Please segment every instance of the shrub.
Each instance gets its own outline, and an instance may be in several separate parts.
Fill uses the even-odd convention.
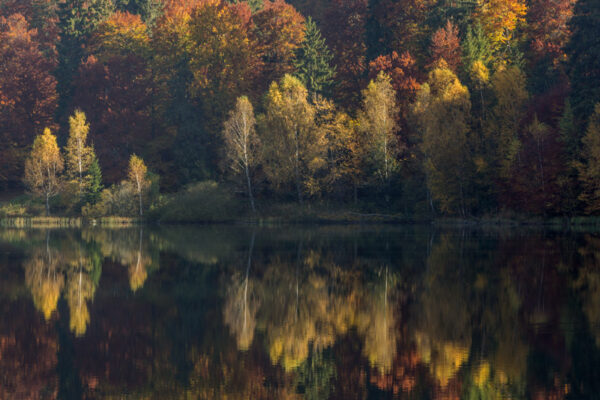
[[[154,217],[162,222],[215,222],[228,221],[240,216],[242,208],[239,202],[227,191],[221,187],[214,181],[205,181],[190,185],[183,191],[174,195],[166,204],[156,210]]]

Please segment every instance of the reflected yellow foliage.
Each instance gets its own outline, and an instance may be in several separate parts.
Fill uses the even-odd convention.
[[[254,294],[254,283],[247,277],[241,281],[239,275],[234,275],[228,289],[228,293],[224,309],[224,321],[227,326],[236,339],[237,345],[240,350],[247,350],[251,345],[254,337],[254,333],[256,325],[256,315],[259,305],[257,297]]]
[[[372,293],[365,293],[362,302],[365,306],[360,309],[356,318],[358,331],[364,335],[364,344],[363,353],[368,360],[371,366],[377,368],[381,374],[390,370],[396,353],[396,345],[397,341],[395,325],[396,322],[393,304],[388,297],[390,296],[388,285],[388,269],[385,267],[383,287],[379,288]]]
[[[454,377],[462,365],[468,360],[469,354],[469,345],[462,343],[438,341],[432,339],[425,333],[416,331],[415,334],[415,340],[419,356],[429,367],[431,374],[435,377],[442,387],[447,386],[450,379]]]
[[[147,267],[145,267],[151,263],[151,258],[147,256],[143,255],[139,250],[136,262],[130,265],[128,269],[129,281],[131,289],[135,292],[138,289],[142,287],[146,280],[147,276]]]
[[[380,268],[378,280],[373,287],[368,287],[362,275],[353,269],[342,269],[324,254],[317,251],[308,250],[293,263],[277,258],[268,263],[260,281],[250,279],[250,284],[236,277],[228,290],[224,318],[231,331],[236,337],[239,349],[248,349],[254,334],[249,331],[255,327],[265,333],[268,351],[272,364],[281,364],[286,372],[296,369],[306,360],[311,351],[321,352],[335,343],[336,338],[354,327],[364,340],[363,353],[373,367],[385,372],[391,368],[396,352],[397,334],[394,296],[398,289],[395,281],[387,268]]]
[[[46,250],[36,250],[28,261],[24,263],[26,283],[32,294],[34,305],[43,314],[45,319],[49,320],[53,312],[56,310],[59,297],[64,284],[64,277],[58,270],[58,254],[50,248],[46,248]]]
[[[94,296],[95,288],[88,274],[81,269],[77,272],[71,272],[69,275],[66,297],[69,309],[70,317],[70,330],[78,337],[83,335],[86,331],[90,319],[87,301]]]

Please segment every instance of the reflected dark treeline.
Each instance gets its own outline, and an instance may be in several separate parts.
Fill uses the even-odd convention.
[[[289,229],[210,226],[202,228],[46,230],[0,230],[0,265],[2,272],[0,303],[0,398],[39,399],[69,398],[332,399],[484,399],[507,398],[558,399],[593,398],[600,393],[600,235],[575,233],[438,230],[425,227],[390,228],[326,227],[315,229]]]

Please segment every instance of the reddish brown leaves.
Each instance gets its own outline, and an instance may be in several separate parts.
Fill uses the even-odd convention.
[[[53,115],[57,104],[56,81],[50,73],[55,65],[41,53],[37,40],[37,31],[29,29],[27,21],[22,15],[16,14],[6,18],[0,18],[0,143],[0,182],[18,182],[22,175],[24,156],[35,135],[41,133],[44,127],[53,125]]]
[[[437,30],[434,34],[431,41],[430,52],[431,54],[430,65],[437,63],[440,59],[444,59],[450,69],[456,72],[461,64],[461,49],[458,28],[449,21],[448,20],[446,26]]]

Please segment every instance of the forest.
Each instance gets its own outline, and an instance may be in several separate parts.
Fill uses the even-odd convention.
[[[456,217],[519,215],[550,217],[595,214],[600,210],[600,3],[596,0],[288,0],[45,0],[0,0],[0,216],[56,214],[96,217],[109,215],[149,217],[170,221],[214,220],[219,215],[245,215],[313,208],[409,216]]]

